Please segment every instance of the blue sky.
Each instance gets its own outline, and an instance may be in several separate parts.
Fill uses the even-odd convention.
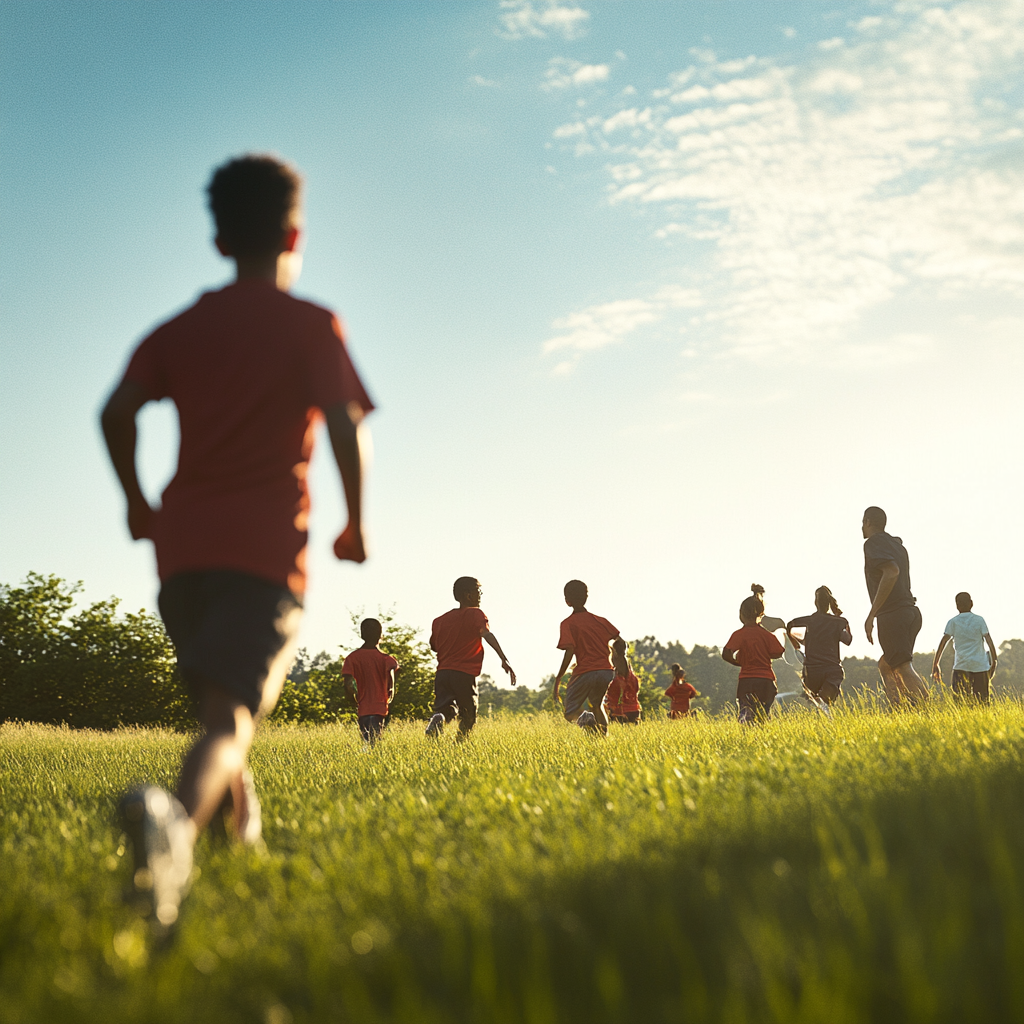
[[[814,587],[827,582],[857,625],[867,612],[858,529],[863,507],[880,503],[908,547],[925,624],[919,647],[934,645],[961,589],[971,590],[997,641],[1024,633],[1017,592],[1024,561],[1021,531],[1024,227],[1022,88],[1024,9],[1020,3],[475,2],[469,3],[4,4],[0,12],[0,212],[5,243],[0,261],[0,580],[15,582],[31,569],[84,580],[88,599],[119,594],[130,608],[156,605],[152,550],[128,541],[118,492],[102,451],[95,415],[135,343],[154,325],[230,275],[213,248],[202,192],[213,166],[244,150],[276,150],[307,175],[305,270],[295,292],[340,310],[355,358],[378,402],[368,503],[373,559],[357,569],[327,556],[341,517],[338,484],[324,458],[315,464],[310,585],[304,642],[315,650],[349,643],[348,611],[393,606],[400,618],[423,626],[448,607],[455,576],[478,575],[494,630],[529,685],[556,668],[562,583],[577,576],[591,584],[591,605],[629,635],[721,644],[751,581],[764,583],[773,615],[808,612]],[[154,499],[174,468],[174,411],[162,405],[144,413],[141,460]]]

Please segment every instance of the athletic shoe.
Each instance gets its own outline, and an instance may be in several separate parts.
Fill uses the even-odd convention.
[[[190,885],[193,863],[193,830],[183,806],[173,795],[156,786],[142,786],[125,795],[120,804],[122,824],[133,845],[134,859],[133,883],[136,893],[147,906],[158,927],[167,930],[177,921],[180,904]]]
[[[432,738],[438,738],[442,734],[445,724],[445,719],[443,714],[439,713],[435,713],[431,718],[425,732],[426,736]]]
[[[584,711],[577,720],[576,724],[582,729],[592,731],[596,730],[597,726],[596,716],[591,711]]]

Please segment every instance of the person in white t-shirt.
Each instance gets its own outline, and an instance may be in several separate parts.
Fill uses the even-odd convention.
[[[981,702],[987,702],[989,698],[989,683],[998,661],[995,646],[984,619],[972,612],[973,602],[969,593],[962,592],[956,595],[955,601],[959,613],[946,624],[945,631],[934,657],[932,674],[937,682],[941,682],[939,660],[948,642],[953,640],[955,655],[952,682],[954,692],[964,697],[971,696]],[[986,642],[990,651],[984,650]]]

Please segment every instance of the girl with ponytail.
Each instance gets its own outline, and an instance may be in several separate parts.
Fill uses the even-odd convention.
[[[821,586],[815,592],[814,598],[816,610],[813,614],[792,619],[786,626],[787,635],[798,650],[802,642],[804,649],[803,683],[809,700],[826,710],[838,698],[845,673],[840,658],[839,643],[848,645],[853,641],[850,627],[829,587]],[[802,641],[791,632],[795,628],[804,628]]]

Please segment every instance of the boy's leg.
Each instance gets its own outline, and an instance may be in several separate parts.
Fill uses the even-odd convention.
[[[456,685],[456,701],[458,709],[458,718],[459,722],[458,737],[462,739],[466,738],[474,727],[476,723],[478,711],[478,695],[476,678],[466,673],[456,673],[462,677],[454,681]]]
[[[435,698],[433,706],[433,715],[441,714],[445,723],[455,720],[457,712],[457,696],[454,684],[453,673],[449,670],[438,670],[435,675]]]
[[[952,674],[951,687],[953,694],[960,698],[965,698],[969,696],[970,690],[970,685],[967,673],[959,669],[955,669]]]

